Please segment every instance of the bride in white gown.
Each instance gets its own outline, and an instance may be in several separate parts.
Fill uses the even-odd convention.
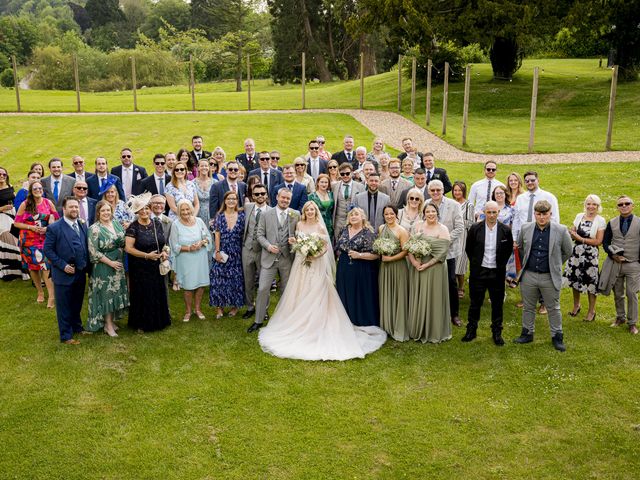
[[[311,200],[304,205],[301,218],[295,230],[306,234],[317,233],[327,242],[327,248],[318,256],[312,260],[310,266],[304,265],[305,257],[298,251],[295,256],[287,286],[268,325],[259,331],[259,343],[264,351],[278,357],[307,360],[345,360],[353,358],[360,358],[380,348],[386,340],[386,333],[378,327],[359,327],[352,324],[334,286],[333,274],[335,265],[328,234],[317,205]]]

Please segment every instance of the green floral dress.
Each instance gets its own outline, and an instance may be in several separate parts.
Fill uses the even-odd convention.
[[[333,196],[333,192],[329,191],[328,194],[328,200],[324,201],[315,192],[309,195],[308,199],[315,202],[319,209],[326,226],[330,238],[333,238],[334,234],[333,223],[333,213],[335,202]]]
[[[89,229],[89,249],[90,259],[93,268],[89,284],[89,293],[87,330],[96,332],[104,327],[104,314],[114,313],[114,319],[118,319],[126,312],[129,302],[126,278],[124,269],[117,271],[99,260],[105,256],[113,261],[123,262],[123,250],[125,243],[125,231],[118,221],[113,220],[112,223],[115,233],[111,231],[98,222],[94,223]]]

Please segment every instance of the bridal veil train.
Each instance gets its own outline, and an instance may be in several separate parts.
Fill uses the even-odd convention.
[[[298,252],[296,254],[287,286],[268,325],[259,332],[259,343],[264,351],[278,357],[307,360],[345,360],[355,358],[360,358],[380,348],[386,340],[386,333],[378,327],[357,327],[351,323],[334,286],[333,273],[334,262],[328,235],[323,235],[329,246],[325,254],[313,260],[310,266],[304,265],[305,257]]]

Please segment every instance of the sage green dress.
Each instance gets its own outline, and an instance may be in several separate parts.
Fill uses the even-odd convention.
[[[114,320],[120,318],[126,311],[129,305],[126,277],[124,269],[117,271],[99,260],[104,256],[114,261],[123,262],[123,250],[125,243],[125,232],[119,221],[113,220],[112,223],[115,233],[97,222],[90,226],[88,233],[88,243],[92,272],[89,283],[88,300],[88,311],[87,330],[95,332],[101,330],[104,326],[104,314],[113,313]]]
[[[435,237],[426,237],[432,242],[432,255],[420,259],[423,264],[435,257],[438,261],[434,266],[419,273],[411,264],[409,275],[409,298],[408,325],[410,338],[424,342],[437,343],[448,340],[452,337],[451,330],[447,267],[446,258],[451,240],[442,239]]]
[[[379,277],[380,307],[380,326],[397,341],[409,341],[409,333],[407,321],[409,295],[409,274],[406,257],[392,262],[381,262]],[[392,238],[398,241],[399,246],[399,239],[386,224],[380,234],[380,238]]]

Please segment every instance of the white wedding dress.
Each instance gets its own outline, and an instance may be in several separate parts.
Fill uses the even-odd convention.
[[[310,266],[303,265],[305,257],[298,252],[295,256],[287,286],[268,325],[259,331],[259,343],[264,351],[278,357],[307,360],[345,360],[362,357],[378,349],[385,343],[387,335],[383,330],[377,327],[359,327],[352,324],[335,288],[333,281],[333,269],[334,263],[329,242],[328,252],[312,261]],[[324,240],[329,241],[328,235],[323,235]]]

